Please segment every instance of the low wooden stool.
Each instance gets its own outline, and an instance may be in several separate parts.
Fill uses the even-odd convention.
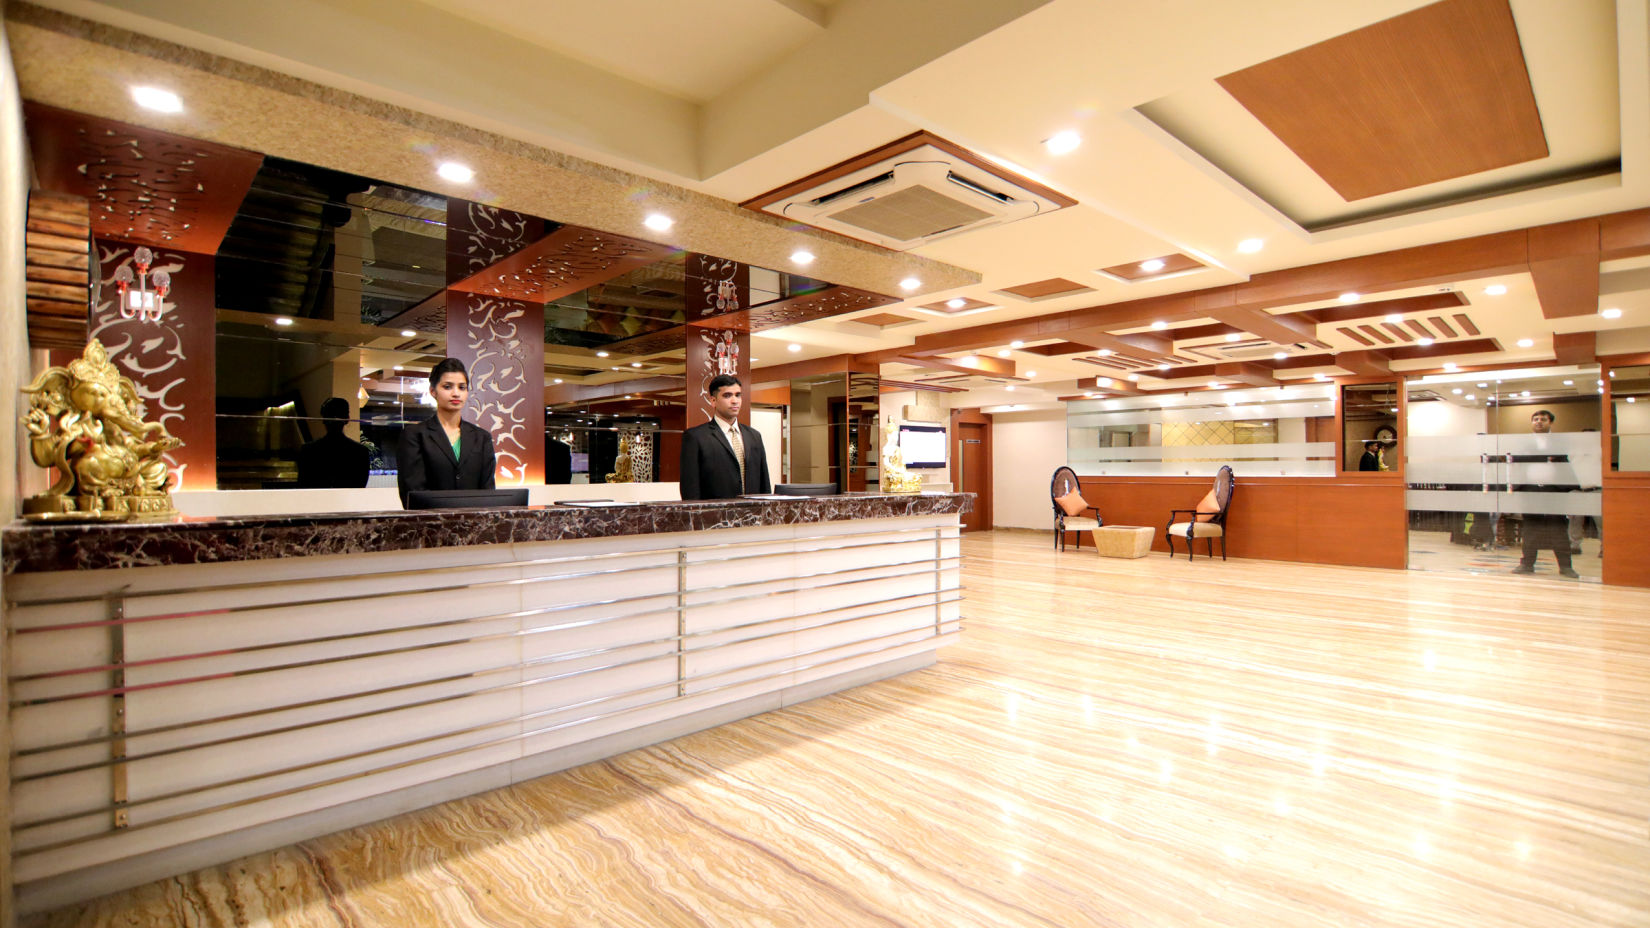
[[[1124,558],[1139,558],[1148,555],[1155,533],[1155,528],[1147,526],[1102,526],[1091,531],[1098,553],[1102,556]]]

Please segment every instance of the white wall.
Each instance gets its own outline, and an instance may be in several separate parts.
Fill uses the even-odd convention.
[[[1066,463],[1066,413],[1063,407],[1057,409],[999,413],[993,415],[993,526],[1050,529],[1052,524],[1049,484],[1055,470]],[[1105,513],[1104,500],[1090,500],[1095,504]]]
[[[1619,470],[1624,471],[1650,471],[1650,402],[1641,401],[1629,405],[1623,400],[1614,400],[1615,432],[1619,439]]]
[[[1444,401],[1408,404],[1407,434],[1417,437],[1448,436],[1468,436],[1483,433],[1487,430],[1487,417],[1484,408],[1470,408]]]

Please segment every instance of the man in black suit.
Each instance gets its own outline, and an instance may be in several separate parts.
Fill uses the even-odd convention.
[[[342,431],[349,420],[349,404],[342,397],[331,397],[322,403],[319,411],[325,433],[324,437],[304,444],[297,454],[298,488],[365,488],[369,477],[370,453],[364,445],[345,436]]]
[[[737,419],[743,403],[742,384],[735,376],[723,374],[712,379],[706,392],[715,414],[710,421],[686,430],[683,434],[681,449],[680,486],[682,500],[733,498],[746,493],[770,493],[771,487],[761,435],[749,426],[739,425]]]

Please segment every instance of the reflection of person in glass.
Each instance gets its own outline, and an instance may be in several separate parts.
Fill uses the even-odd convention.
[[[358,488],[366,486],[369,474],[370,453],[364,445],[345,436],[342,431],[349,420],[349,404],[344,398],[332,397],[322,403],[319,410],[326,435],[304,445],[297,454],[298,484],[299,488]]]
[[[1381,442],[1373,439],[1364,442],[1364,451],[1360,459],[1358,470],[1361,472],[1382,471],[1380,458]]]
[[[1571,543],[1568,531],[1568,519],[1561,515],[1525,513],[1522,518],[1522,557],[1514,573],[1527,574],[1534,573],[1536,560],[1541,550],[1553,550],[1560,575],[1567,578],[1578,578],[1579,574],[1573,569],[1571,557]],[[1556,418],[1550,410],[1542,409],[1531,414],[1531,432],[1538,435],[1550,434]],[[1547,458],[1548,463],[1567,462],[1567,455],[1555,455]],[[1525,488],[1539,491],[1553,489],[1540,484]]]
[[[406,428],[402,434],[397,453],[398,486],[403,505],[407,505],[409,493],[416,490],[494,489],[496,464],[493,442],[487,431],[461,417],[469,392],[467,372],[461,360],[448,357],[438,363],[429,375],[430,393],[436,404],[436,414],[420,424]]]

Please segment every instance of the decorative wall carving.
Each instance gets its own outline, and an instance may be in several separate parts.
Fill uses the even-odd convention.
[[[184,445],[163,455],[175,490],[216,489],[215,369],[215,259],[211,256],[156,248],[153,268],[171,274],[168,310],[158,323],[122,317],[113,280],[120,267],[130,266],[136,244],[102,239],[95,241],[101,281],[92,306],[89,337],[101,340],[115,368],[133,381],[144,408],[139,417],[158,422],[172,435],[182,440]]]
[[[714,316],[704,320],[704,325],[757,331],[786,326],[900,302],[895,298],[847,287],[833,286],[815,292],[773,301],[742,311]]]
[[[686,337],[686,381],[685,400],[688,428],[708,421],[715,415],[703,393],[717,374],[728,373],[738,377],[746,386],[747,404],[740,410],[740,421],[749,424],[750,408],[748,404],[750,377],[749,334],[726,328],[711,328],[699,325],[685,326]]]
[[[446,223],[446,279],[449,284],[474,276],[516,253],[544,236],[548,224],[542,219],[484,204],[454,198],[448,200]]]
[[[33,103],[24,104],[30,144],[42,188],[86,197],[90,204],[90,220],[94,236],[206,255],[215,254],[264,159],[256,153]]]
[[[476,294],[449,291],[447,322],[448,354],[463,361],[469,372],[471,392],[469,416],[492,435],[497,461],[496,481],[501,487],[543,482],[544,474],[543,306]]]
[[[451,289],[529,302],[545,303],[579,291],[659,260],[672,252],[669,247],[637,239],[571,226],[563,226],[536,242],[481,271],[452,284]]]
[[[685,298],[687,317],[693,320],[735,312],[748,307],[750,302],[750,267],[736,261],[691,252],[684,257]]]

